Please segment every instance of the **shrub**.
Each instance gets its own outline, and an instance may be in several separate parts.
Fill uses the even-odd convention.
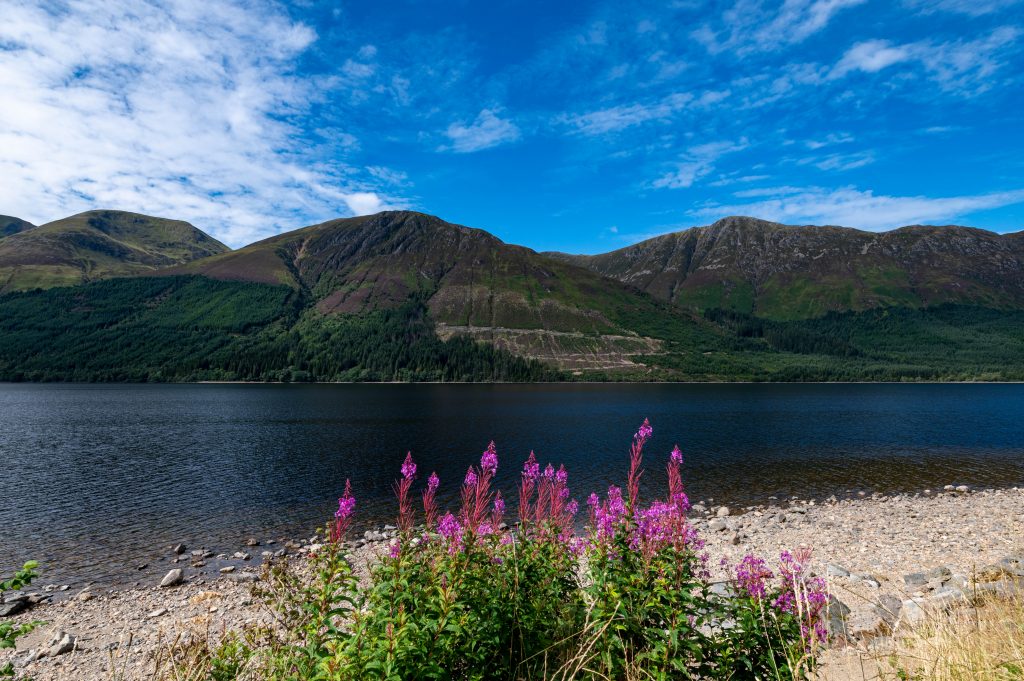
[[[823,582],[807,575],[808,553],[783,554],[776,572],[752,555],[735,567],[735,578],[723,589],[712,584],[703,542],[687,519],[689,507],[681,476],[682,455],[677,446],[667,458],[668,494],[644,506],[640,499],[643,451],[653,432],[646,420],[633,438],[625,490],[611,485],[604,498],[590,494],[586,522],[578,521],[579,505],[571,496],[566,469],[548,464],[543,470],[532,452],[522,469],[518,493],[518,522],[507,530],[505,499],[491,486],[499,463],[493,442],[463,478],[459,511],[441,513],[434,499],[440,482],[433,473],[419,496],[423,511],[418,525],[413,488],[418,467],[407,455],[395,486],[399,509],[398,536],[372,571],[369,587],[361,589],[345,556],[343,541],[357,505],[348,483],[329,531],[331,542],[313,558],[314,578],[304,582],[279,565],[271,568],[268,594],[281,616],[282,628],[232,639],[232,659],[238,662],[239,640],[245,640],[250,658],[261,662],[238,666],[261,670],[262,678],[327,679],[806,679],[814,671],[815,653],[824,640],[823,611],[826,600]]]
[[[9,579],[0,582],[0,599],[6,591],[18,590],[30,584],[37,575],[38,561],[29,561]],[[42,623],[38,622],[33,622],[17,625],[10,622],[0,622],[0,650],[14,648],[16,644],[16,639],[30,632]],[[0,676],[13,676],[14,672],[12,663],[0,667]]]

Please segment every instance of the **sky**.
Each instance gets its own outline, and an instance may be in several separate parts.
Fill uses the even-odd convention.
[[[965,224],[1004,233],[1024,229],[1024,0],[763,0],[591,2],[430,1],[276,3],[259,0],[94,0],[90,2],[0,0],[0,211],[38,224],[93,208],[111,208],[187,220],[233,247],[324,220],[392,209],[420,210],[537,249],[594,254],[738,213],[791,224],[835,224],[877,231],[909,224]]]

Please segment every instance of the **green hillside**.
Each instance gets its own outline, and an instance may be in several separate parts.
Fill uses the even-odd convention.
[[[141,274],[226,251],[227,247],[188,223],[118,211],[91,211],[12,234],[0,240],[0,292],[71,285],[113,277]]]
[[[746,217],[730,217],[710,225],[661,236],[618,250],[594,256],[548,255],[592,270],[689,309],[728,309],[774,319],[798,319],[820,316],[833,311],[859,311],[892,306],[924,307],[953,303],[1000,308],[1024,308],[1024,240],[1019,235],[1001,235],[977,229],[955,226],[911,226],[878,234],[842,227],[789,226]]]
[[[0,239],[34,228],[35,225],[16,217],[0,215]]]

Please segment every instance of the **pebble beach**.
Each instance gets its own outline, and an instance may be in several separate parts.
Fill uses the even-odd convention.
[[[691,517],[706,542],[715,581],[728,580],[729,567],[749,552],[773,561],[783,549],[811,548],[813,572],[826,577],[834,600],[830,610],[834,644],[824,659],[822,678],[862,678],[860,667],[856,676],[843,676],[851,658],[882,647],[905,626],[933,607],[949,607],[973,589],[1007,589],[1024,579],[1024,489],[976,490],[949,487],[909,494],[815,501],[792,499],[743,508],[725,508],[707,501],[695,504]],[[271,622],[272,615],[250,591],[261,575],[260,559],[276,556],[301,570],[316,545],[311,539],[285,542],[252,538],[241,543],[239,552],[228,556],[182,546],[168,547],[166,565],[158,566],[150,585],[127,589],[95,590],[46,584],[45,575],[23,592],[6,594],[0,613],[13,623],[46,622],[18,641],[17,650],[0,651],[0,667],[12,661],[17,675],[39,681],[73,679],[149,679],[171,645],[199,637],[217,638],[225,631],[260,622]],[[368,531],[352,545],[353,563],[363,572],[385,545],[393,529],[386,527]]]

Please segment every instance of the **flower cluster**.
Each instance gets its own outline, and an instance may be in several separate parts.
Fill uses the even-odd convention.
[[[774,575],[763,559],[747,554],[736,567],[735,572],[738,587],[748,595],[758,600],[762,600],[766,597],[768,590],[768,580],[772,579]]]
[[[794,554],[788,551],[783,551],[780,556],[779,575],[781,583],[780,593],[771,604],[779,610],[797,617],[801,625],[801,633],[808,646],[825,641],[827,637],[827,627],[824,614],[829,600],[827,586],[822,578],[809,576],[807,568],[811,556],[810,549],[800,549]]]
[[[341,540],[347,532],[351,524],[355,508],[356,500],[352,493],[350,480],[346,480],[343,496],[338,499],[338,509],[334,515],[334,521],[330,526],[330,533],[332,541],[336,542]]]

